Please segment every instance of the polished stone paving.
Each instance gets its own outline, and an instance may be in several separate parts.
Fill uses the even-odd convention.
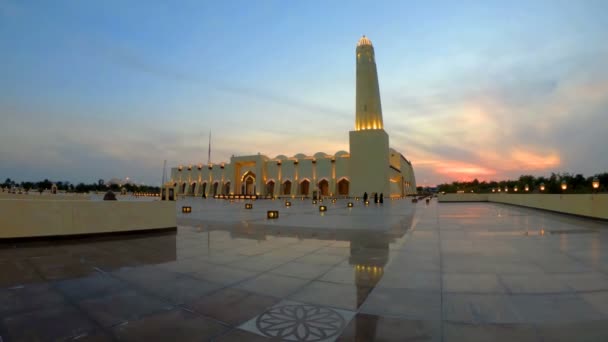
[[[179,227],[176,233],[126,236],[47,243],[0,243],[0,341],[115,341],[119,340],[230,341],[559,341],[608,341],[608,224],[546,212],[489,203],[413,203],[405,200],[387,201],[381,206],[356,204],[351,210],[343,199],[334,204],[325,200],[329,210],[322,215],[310,200],[292,199],[292,207],[285,208],[282,201],[261,200],[253,202],[253,210],[244,209],[244,201],[190,199],[177,201]],[[278,220],[266,220],[266,210],[280,210]],[[181,205],[192,205],[192,214],[181,214]]]

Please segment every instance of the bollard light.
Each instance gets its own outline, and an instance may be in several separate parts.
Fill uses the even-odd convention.
[[[545,189],[545,185],[546,184],[542,183],[540,185],[540,191],[544,191]]]
[[[598,177],[594,177],[592,181],[592,186],[594,190],[597,190],[598,189],[600,185],[600,181],[599,181]]]
[[[367,206],[369,205],[369,200],[367,200],[363,203]]]
[[[332,198],[332,203],[334,203],[335,204],[337,200],[334,198],[333,200]]]
[[[191,210],[191,206],[182,206],[182,213],[191,213],[192,209]]]
[[[246,203],[245,205],[245,209],[252,209],[253,207],[252,203]]]
[[[313,200],[312,203],[312,204],[316,205],[317,204],[317,200]]]
[[[504,191],[507,192],[509,191],[507,186],[506,185]]]
[[[567,184],[565,180],[561,182],[561,188],[564,192],[567,188]]]
[[[493,194],[496,190],[497,189],[492,188],[492,189]]]
[[[347,206],[348,208],[352,208],[353,207],[353,203],[352,202],[348,202]]]
[[[529,190],[529,186],[527,183],[524,188],[525,192],[528,192]]]
[[[514,192],[518,192],[518,188],[516,185],[514,188]]]
[[[277,219],[279,216],[279,212],[275,210],[270,210],[272,211],[267,211],[267,218],[270,219]]]
[[[291,206],[291,202],[287,201],[286,200],[285,205],[286,207],[290,207]]]
[[[323,205],[319,206],[319,211],[321,212],[325,212],[327,211],[327,207]]]

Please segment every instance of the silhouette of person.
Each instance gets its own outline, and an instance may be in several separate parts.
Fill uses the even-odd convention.
[[[378,203],[378,194],[376,193],[374,193],[374,203]]]
[[[364,200],[364,202],[368,200],[368,196],[367,192],[364,192],[363,198]]]
[[[380,194],[380,199],[379,200],[382,205],[383,201],[383,193]]]

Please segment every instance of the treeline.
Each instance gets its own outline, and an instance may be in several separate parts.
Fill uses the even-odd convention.
[[[27,192],[43,192],[46,190],[51,190],[52,185],[55,184],[58,191],[82,193],[100,191],[106,191],[110,190],[116,192],[120,192],[121,188],[125,188],[127,192],[159,193],[161,188],[157,186],[139,185],[129,183],[121,185],[117,184],[105,184],[103,180],[100,180],[96,183],[87,184],[83,183],[73,184],[67,181],[58,181],[54,182],[47,179],[37,182],[22,182],[18,183],[8,178],[0,186],[1,188],[10,189],[13,187],[20,188]]]
[[[516,180],[506,180],[500,181],[480,182],[476,179],[469,182],[455,182],[437,185],[437,192],[455,193],[460,191],[482,193],[490,193],[493,189],[497,192],[499,188],[503,193],[507,187],[509,192],[514,192],[516,187],[518,192],[525,193],[526,184],[528,187],[528,192],[533,192],[537,193],[541,192],[541,183],[545,187],[543,193],[589,193],[606,191],[608,188],[608,173],[602,173],[587,177],[580,174],[573,175],[568,173],[552,173],[550,177],[537,177],[530,175],[522,175]],[[594,180],[599,181],[599,189],[594,189],[592,185]],[[565,182],[567,189],[562,191],[562,182]]]

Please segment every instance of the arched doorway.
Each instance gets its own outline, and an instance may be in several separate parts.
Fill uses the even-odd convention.
[[[285,195],[290,195],[291,193],[291,185],[292,185],[291,181],[287,180],[283,183],[283,189],[282,194]]]
[[[207,188],[207,184],[205,181],[202,185],[202,195],[205,196],[206,196],[207,191],[206,186]]]
[[[242,192],[247,195],[255,195],[256,187],[255,189],[256,180],[256,176],[253,172],[249,171],[243,175],[242,180],[242,186],[243,190]]]
[[[305,179],[300,182],[300,189],[299,194],[301,195],[308,196],[309,192],[310,185],[310,181],[307,179]]]
[[[190,190],[190,194],[193,195],[195,194],[196,186],[196,182],[192,182],[194,183],[191,183],[191,186],[189,190]]]
[[[224,184],[224,190],[223,194],[226,195],[230,194],[230,186],[231,186],[230,182],[228,182]]]
[[[181,191],[180,192],[181,194],[185,194],[187,183],[184,182],[181,187]]]
[[[349,182],[346,178],[342,178],[338,183],[338,194],[341,195],[348,195],[349,193]]]
[[[318,184],[320,191],[320,192],[322,196],[328,196],[329,194],[329,183],[326,179],[322,179]]]
[[[215,196],[217,195],[217,192],[219,184],[220,183],[217,182],[213,183],[212,191],[214,197]]]
[[[274,195],[275,182],[272,180],[271,180],[267,182],[266,187],[266,195]]]

